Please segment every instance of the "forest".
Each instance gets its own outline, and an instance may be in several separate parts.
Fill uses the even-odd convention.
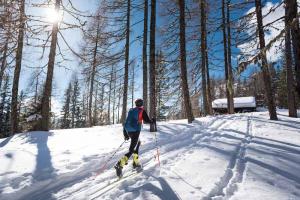
[[[174,119],[187,119],[190,124],[195,118],[215,114],[212,108],[212,101],[219,98],[227,98],[227,113],[234,114],[234,97],[255,96],[258,106],[268,109],[270,120],[278,120],[276,109],[280,108],[287,109],[289,117],[296,118],[300,102],[300,56],[299,1],[295,0],[123,0],[97,0],[90,1],[68,0],[0,0],[0,138],[8,137],[16,133],[39,130],[79,128],[123,123],[129,110],[134,104],[135,98],[142,98],[150,117],[158,121]],[[59,104],[58,109],[54,110],[54,104]]]

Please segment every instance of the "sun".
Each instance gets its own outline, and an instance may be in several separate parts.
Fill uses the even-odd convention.
[[[47,21],[49,21],[51,23],[56,23],[61,21],[62,19],[62,14],[61,12],[57,12],[54,8],[51,8],[47,9],[46,13],[46,17]]]

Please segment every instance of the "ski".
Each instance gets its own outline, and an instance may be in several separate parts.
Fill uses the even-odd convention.
[[[112,182],[103,187],[98,189],[94,192],[88,195],[91,197],[91,200],[99,198],[101,196],[109,191],[113,189],[124,181],[125,181],[130,178],[133,178],[139,175],[142,171],[138,172],[135,170],[136,171],[127,174],[123,176],[121,177],[123,178],[118,178]]]

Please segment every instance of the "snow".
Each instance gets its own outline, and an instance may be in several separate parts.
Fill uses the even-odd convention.
[[[255,108],[256,106],[256,102],[255,97],[237,97],[235,98],[234,99],[234,107],[237,108],[244,108],[246,107],[251,108]],[[225,98],[223,99],[217,99],[212,102],[212,107],[215,108],[227,108],[227,99]]]
[[[27,117],[26,121],[29,122],[36,121],[42,118],[42,116],[38,114],[32,114],[34,115],[29,115],[31,116]]]
[[[112,167],[122,155],[127,152],[129,142],[118,148],[123,141],[122,129],[121,125],[115,125],[89,128],[60,130],[53,130],[49,132],[31,132],[16,135],[10,138],[0,140],[0,199],[10,200],[27,199],[33,200],[38,199],[151,199],[231,199],[236,200],[252,199],[277,200],[300,199],[300,119],[289,118],[285,110],[278,111],[279,121],[269,121],[267,111],[243,114],[211,116],[197,119],[191,124],[187,124],[187,120],[180,120],[158,123],[157,137],[160,156],[160,166],[158,163],[156,146],[154,133],[149,133],[149,128],[146,124],[141,134],[142,144],[140,154],[140,160],[143,165],[144,171],[138,174],[131,172],[131,160],[124,170],[124,177],[119,182]],[[109,162],[108,160],[115,151],[115,155]]]

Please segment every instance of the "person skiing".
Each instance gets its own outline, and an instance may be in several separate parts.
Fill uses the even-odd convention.
[[[135,102],[136,107],[129,110],[127,117],[124,124],[123,135],[124,133],[124,139],[127,140],[131,139],[129,150],[129,152],[124,155],[117,163],[115,166],[117,176],[122,178],[122,170],[124,166],[128,164],[128,161],[132,154],[133,156],[133,168],[140,172],[141,168],[141,165],[138,159],[138,153],[141,142],[140,143],[139,137],[143,121],[146,123],[153,123],[153,119],[151,121],[146,111],[144,110],[143,105],[144,103],[142,99],[137,99]]]

